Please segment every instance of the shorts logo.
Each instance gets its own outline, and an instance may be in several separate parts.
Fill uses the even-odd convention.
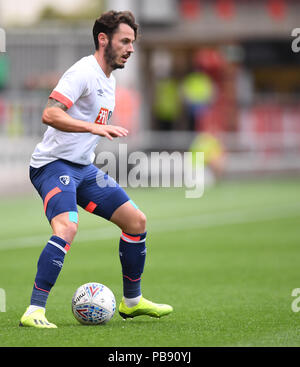
[[[70,181],[70,177],[66,175],[61,176],[59,178],[60,182],[64,185],[68,185]]]

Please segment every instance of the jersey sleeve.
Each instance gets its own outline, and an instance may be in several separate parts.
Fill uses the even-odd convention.
[[[88,84],[87,75],[80,70],[68,70],[61,78],[49,97],[54,99],[62,103],[68,108],[72,107],[72,106],[79,98],[88,94],[89,92]]]

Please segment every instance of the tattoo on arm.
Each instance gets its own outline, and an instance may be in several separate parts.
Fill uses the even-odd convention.
[[[63,111],[67,111],[68,109],[69,108],[65,106],[65,105],[58,101],[52,98],[49,98],[47,103],[46,108],[53,107],[57,107],[63,110]]]

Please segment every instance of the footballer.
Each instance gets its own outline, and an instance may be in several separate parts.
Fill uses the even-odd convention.
[[[36,146],[30,161],[30,180],[42,199],[45,214],[52,228],[52,235],[40,255],[29,305],[20,320],[20,326],[40,328],[56,328],[57,326],[46,319],[45,312],[48,296],[57,279],[77,231],[78,225],[78,205],[86,210],[115,224],[120,228],[119,252],[123,278],[123,297],[119,306],[119,313],[124,319],[144,315],[158,318],[170,314],[174,309],[169,305],[153,303],[143,297],[141,290],[141,278],[144,268],[146,253],[146,217],[125,192],[112,178],[93,165],[96,147],[102,137],[110,139],[126,137],[128,132],[125,128],[108,124],[115,106],[115,79],[111,72],[116,69],[123,69],[128,59],[134,51],[134,42],[137,36],[138,26],[132,13],[128,11],[110,11],[101,15],[95,22],[93,29],[95,53],[79,60],[65,72],[50,95],[41,119],[48,127],[41,142]],[[98,185],[101,180],[107,184]]]

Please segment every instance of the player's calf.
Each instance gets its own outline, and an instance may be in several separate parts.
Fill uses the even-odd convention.
[[[119,252],[122,269],[123,279],[123,290],[124,300],[130,307],[139,303],[142,294],[141,289],[141,278],[144,268],[146,253],[146,217],[144,213],[138,209],[136,205],[130,200],[129,200],[117,209],[111,218],[111,221],[119,226],[122,230],[119,245]]]
[[[20,325],[23,326],[29,326],[42,328],[49,327],[47,320],[45,318],[45,309],[49,294],[57,279],[63,266],[65,256],[70,248],[70,244],[60,237],[52,235],[51,237],[40,255],[38,262],[37,271],[31,296],[30,305],[22,317]]]
[[[70,244],[63,239],[57,236],[52,236],[44,248],[39,258],[38,262],[37,271],[34,283],[31,299],[31,305],[39,306],[45,308],[49,293],[56,281],[63,266],[64,260],[66,254],[70,248]]]
[[[119,246],[119,252],[120,260],[122,268],[123,280],[123,293],[125,300],[131,303],[133,301],[137,304],[141,296],[141,279],[144,268],[145,261],[146,255],[146,247],[145,243],[146,239],[146,232],[139,234],[130,234],[122,232],[120,239]]]

